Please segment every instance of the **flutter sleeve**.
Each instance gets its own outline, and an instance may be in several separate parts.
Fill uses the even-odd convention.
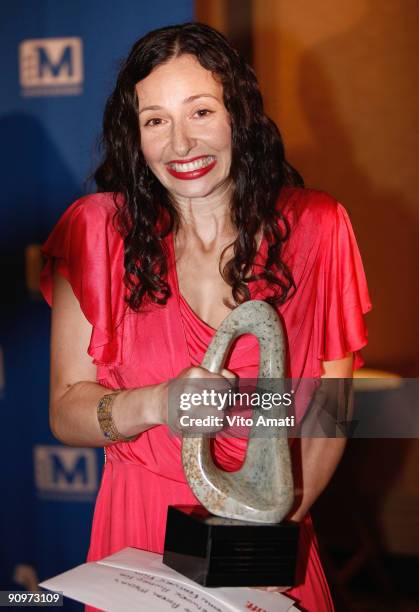
[[[364,270],[360,254],[349,217],[344,207],[340,203],[334,202],[328,211],[327,220],[321,233],[321,247],[319,251],[321,265],[319,271],[315,323],[315,331],[317,335],[318,357],[319,361],[329,361],[342,358],[349,352],[354,352],[354,370],[364,365],[359,350],[367,344],[367,330],[363,316],[372,308]]]
[[[68,280],[86,318],[92,326],[92,332],[88,352],[96,365],[117,365],[121,363],[123,323],[124,315],[127,306],[124,300],[125,287],[123,281],[123,240],[115,228],[113,221],[115,210],[111,194],[94,194],[82,198],[74,203],[64,212],[41,249],[45,260],[41,275],[41,291],[48,303],[52,307],[52,286],[54,263],[58,272]]]

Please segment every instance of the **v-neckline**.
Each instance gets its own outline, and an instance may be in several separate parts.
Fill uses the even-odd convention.
[[[180,308],[180,300],[184,304],[193,317],[214,334],[216,333],[218,329],[211,326],[198,315],[183,295],[180,290],[179,282],[176,265],[176,257],[174,239],[174,233],[173,231],[168,235],[171,260],[171,264],[174,283],[178,303]],[[253,276],[255,272],[255,267],[259,258],[260,257],[265,246],[265,237],[263,233],[260,242],[252,267],[251,275]],[[251,295],[251,299],[253,299],[252,294],[253,293],[251,283],[248,287]]]

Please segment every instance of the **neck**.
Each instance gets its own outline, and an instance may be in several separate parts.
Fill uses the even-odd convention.
[[[237,233],[231,221],[230,207],[231,197],[231,189],[229,184],[216,193],[200,198],[187,198],[176,196],[175,201],[180,214],[181,221],[178,233],[178,237],[183,241],[197,240],[204,246],[213,246],[219,242],[224,243],[229,240],[234,240]]]

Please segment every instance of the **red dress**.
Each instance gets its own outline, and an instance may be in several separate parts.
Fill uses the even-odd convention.
[[[174,377],[185,367],[199,364],[215,331],[197,316],[179,293],[174,259],[173,238],[169,235],[169,282],[173,293],[166,306],[151,306],[138,314],[129,310],[123,299],[126,291],[123,281],[123,242],[112,221],[115,210],[111,194],[86,195],[69,207],[56,225],[42,249],[48,260],[42,272],[41,286],[47,301],[51,304],[52,282],[52,259],[58,259],[58,269],[69,281],[87,319],[93,326],[88,352],[97,366],[97,382],[109,388],[130,388],[155,384]],[[347,214],[342,206],[325,193],[295,188],[285,188],[278,203],[291,226],[291,235],[284,248],[283,258],[292,271],[297,288],[294,294],[278,311],[285,326],[288,343],[288,375],[294,377],[319,377],[322,373],[320,362],[342,358],[349,352],[355,352],[355,368],[363,364],[358,351],[365,345],[367,336],[363,316],[371,307],[361,259]],[[134,442],[116,444],[106,448],[107,458],[96,503],[88,561],[96,560],[129,546],[162,553],[167,505],[198,503],[186,483],[181,463],[180,442],[162,425],[142,433]],[[301,609],[323,612],[334,609],[319,557],[317,544],[310,517],[302,523],[298,566],[299,584],[285,594],[294,598]],[[241,377],[256,378],[258,365],[258,343],[252,335],[239,338],[225,366]],[[238,470],[246,451],[244,440],[230,438],[217,441],[214,449],[216,460],[226,470]],[[263,298],[264,288],[253,282],[250,286],[252,298]],[[266,254],[266,244],[263,239],[257,259]]]

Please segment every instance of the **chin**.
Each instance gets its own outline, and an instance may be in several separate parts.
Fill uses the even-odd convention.
[[[220,193],[224,191],[226,186],[226,179],[224,178],[217,181],[211,180],[211,182],[207,181],[178,181],[182,184],[175,184],[165,185],[166,189],[175,196],[186,198],[204,198],[214,194],[215,192],[220,191]]]
[[[208,196],[213,192],[215,188],[213,187],[205,188],[201,188],[198,187],[194,188],[189,188],[185,189],[179,188],[171,192],[176,196],[187,198],[204,198]]]
[[[203,184],[199,184],[198,181],[185,181],[184,184],[177,185],[169,184],[164,185],[168,191],[175,196],[186,198],[202,198],[206,197],[210,195],[219,188],[219,184]]]

